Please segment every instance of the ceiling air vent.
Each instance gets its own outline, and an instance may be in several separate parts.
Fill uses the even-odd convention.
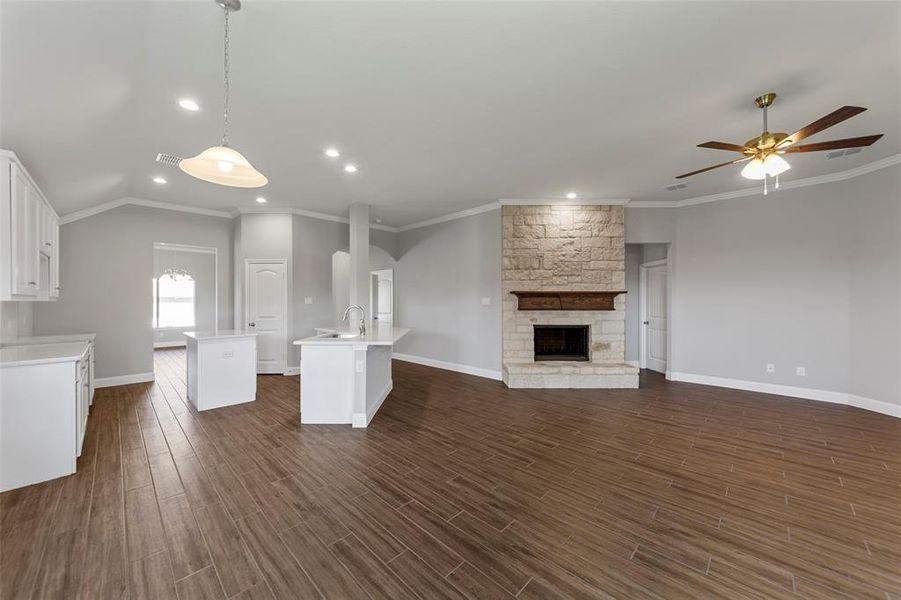
[[[686,188],[688,184],[684,183],[678,183],[666,187],[665,189],[669,191],[674,191]]]
[[[170,154],[164,153],[159,153],[156,158],[157,162],[170,166],[177,166],[181,162],[182,158]]]
[[[862,147],[854,147],[856,148],[851,148],[833,151],[828,153],[825,155],[827,159],[832,159],[852,155],[858,153],[862,151]]]

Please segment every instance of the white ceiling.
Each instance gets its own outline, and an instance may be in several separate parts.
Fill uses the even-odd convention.
[[[667,192],[674,175],[730,159],[730,153],[693,147],[709,139],[740,143],[760,133],[761,116],[751,100],[762,91],[776,91],[780,96],[770,114],[770,130],[790,132],[848,103],[870,110],[809,140],[814,141],[885,132],[877,144],[854,156],[827,161],[822,153],[791,157],[790,180],[841,171],[901,152],[901,2],[280,2],[248,0],[232,20],[232,144],[270,178],[263,190],[235,190],[201,182],[153,161],[160,151],[188,157],[217,142],[221,134],[222,13],[211,1],[3,1],[0,16],[0,146],[17,152],[61,215],[128,196],[221,210],[255,206],[255,195],[265,194],[271,207],[293,207],[344,216],[351,201],[367,202],[386,225],[400,226],[506,198],[558,198],[575,189],[582,198],[672,201],[758,185],[741,178],[737,166],[692,177],[686,190]],[[360,167],[356,175],[347,175],[321,151],[333,144]],[[203,111],[191,114],[176,106],[180,97],[195,97]],[[170,180],[165,187],[150,182],[159,173]]]

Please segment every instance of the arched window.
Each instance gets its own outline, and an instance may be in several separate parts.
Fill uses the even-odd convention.
[[[167,274],[153,280],[154,297],[153,328],[182,328],[195,326],[195,280],[189,275],[180,275],[174,276]]]

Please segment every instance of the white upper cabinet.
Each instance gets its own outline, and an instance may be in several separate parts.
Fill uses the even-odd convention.
[[[42,300],[55,299],[59,294],[59,261],[58,238],[59,221],[58,217],[17,158],[13,153],[0,150],[0,300]]]

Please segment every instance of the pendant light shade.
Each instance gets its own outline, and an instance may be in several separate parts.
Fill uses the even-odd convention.
[[[224,125],[221,145],[210,147],[194,157],[181,160],[178,165],[182,171],[198,179],[220,185],[243,188],[256,188],[264,186],[268,183],[268,178],[255,169],[241,153],[231,148],[228,143],[230,87],[229,74],[229,13],[241,9],[240,0],[214,0],[224,10],[224,105],[223,109]]]
[[[764,161],[758,158],[754,158],[742,169],[741,174],[743,177],[754,180],[761,180],[765,178],[766,172],[764,169]]]
[[[265,186],[268,182],[267,177],[257,171],[243,155],[235,150],[226,146],[215,146],[207,149],[194,157],[182,160],[179,164],[179,168],[184,172],[198,179],[221,185],[244,188],[255,188]]]
[[[767,176],[774,177],[790,169],[790,164],[777,154],[771,153],[763,159],[757,158],[752,159],[741,171],[741,175],[746,178],[754,180],[762,180]]]

